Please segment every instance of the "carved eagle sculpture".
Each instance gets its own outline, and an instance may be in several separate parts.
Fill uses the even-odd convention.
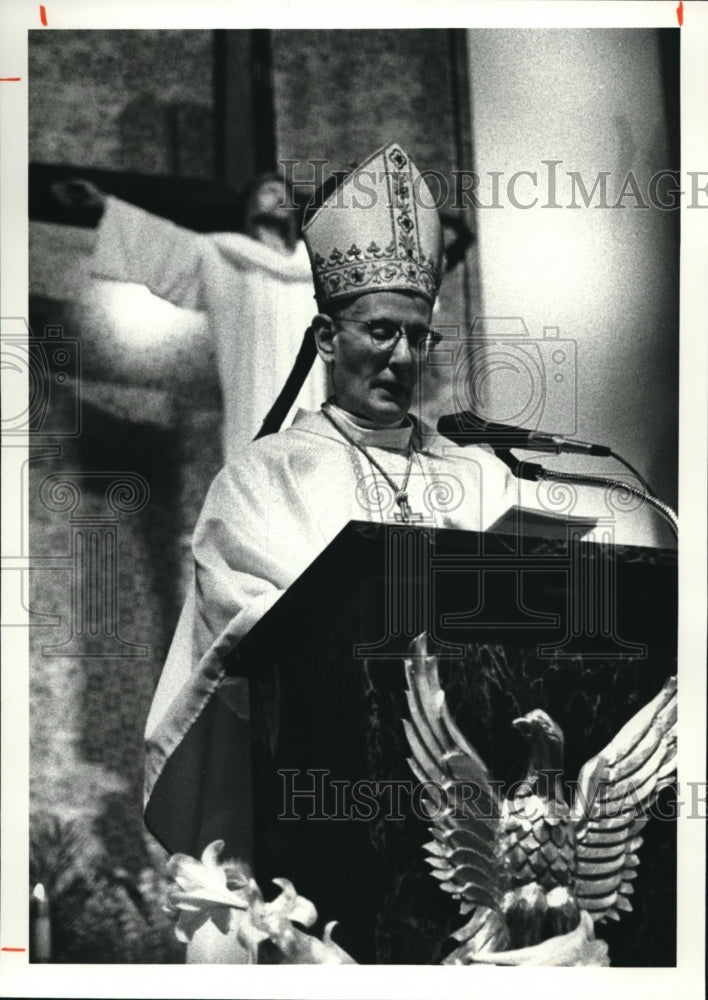
[[[455,725],[439,682],[437,658],[428,654],[425,635],[414,641],[411,657],[405,661],[410,719],[403,722],[412,754],[407,762],[424,787],[422,799],[434,840],[425,845],[432,870],[442,889],[460,902],[460,912],[472,918],[452,936],[462,944],[444,961],[465,964],[494,952],[525,948],[575,929],[584,910],[596,923],[632,909],[630,901],[642,838],[638,835],[648,820],[645,813],[660,789],[670,783],[675,770],[676,678],[668,679],[659,694],[626,724],[603,751],[582,766],[572,809],[566,804],[561,783],[564,739],[560,727],[540,708],[511,723],[527,741],[530,751],[528,774],[509,799],[501,794],[482,760]]]

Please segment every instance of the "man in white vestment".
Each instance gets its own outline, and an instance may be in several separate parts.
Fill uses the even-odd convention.
[[[517,481],[491,450],[476,446],[458,448],[409,416],[421,368],[436,344],[430,320],[442,273],[443,247],[439,218],[430,192],[413,197],[425,183],[410,158],[397,144],[389,144],[363,163],[306,219],[303,232],[311,259],[319,312],[310,323],[319,356],[329,372],[333,393],[319,412],[299,412],[291,427],[254,442],[218,474],[210,490],[194,534],[195,576],[147,722],[147,796],[163,785],[147,814],[149,825],[171,851],[187,849],[185,839],[162,824],[156,802],[177,802],[172,817],[193,807],[188,762],[215,759],[213,751],[177,752],[213,698],[219,698],[241,715],[232,682],[225,679],[225,659],[239,641],[351,520],[414,522],[421,513],[438,527],[485,531],[511,506],[540,507],[534,484]],[[216,753],[232,770],[241,767],[237,746]],[[362,176],[376,196],[357,197]],[[598,513],[597,499],[589,494],[583,513]],[[163,789],[174,781],[174,799],[169,801]],[[248,855],[248,836],[244,833],[242,855]],[[623,540],[642,542],[641,527],[636,535]],[[170,778],[170,760],[181,762]],[[209,824],[207,840],[220,834]],[[190,847],[195,855],[204,843]]]

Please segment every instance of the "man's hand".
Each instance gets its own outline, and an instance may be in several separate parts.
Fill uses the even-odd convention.
[[[76,209],[90,209],[98,212],[102,215],[105,205],[106,195],[97,187],[89,181],[79,178],[74,178],[67,181],[57,182],[51,185],[51,191],[54,198],[63,206]]]

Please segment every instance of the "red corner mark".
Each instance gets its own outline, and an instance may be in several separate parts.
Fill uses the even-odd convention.
[[[42,26],[47,26],[46,9],[44,5],[40,5],[40,18]]]
[[[7,78],[0,78],[0,82],[19,82],[21,79],[21,77],[11,77]]]
[[[683,25],[683,11],[684,7],[683,4],[683,0],[680,0],[678,7],[676,8],[676,12],[679,26],[682,27]]]
[[[0,950],[3,952],[24,952],[27,950],[23,947],[2,947]]]

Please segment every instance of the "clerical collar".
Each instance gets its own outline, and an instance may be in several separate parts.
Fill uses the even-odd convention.
[[[404,451],[408,449],[414,427],[412,420],[407,415],[399,426],[383,428],[379,427],[359,416],[355,416],[340,407],[330,399],[324,405],[334,417],[336,421],[344,427],[348,436],[359,445],[366,447],[374,447]]]

